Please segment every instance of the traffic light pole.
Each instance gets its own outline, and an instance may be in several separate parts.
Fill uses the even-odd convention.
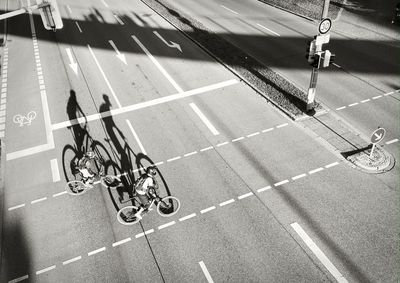
[[[16,16],[22,14],[35,10],[41,8],[49,6],[49,5],[47,2],[46,4],[36,5],[29,6],[16,10],[6,13],[0,15],[0,20],[2,20]]]

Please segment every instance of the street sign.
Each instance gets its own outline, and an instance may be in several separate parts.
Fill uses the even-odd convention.
[[[331,28],[332,24],[332,21],[328,18],[324,18],[326,19],[322,19],[319,25],[319,32],[320,34],[324,34],[328,32]]]
[[[62,18],[61,17],[56,0],[36,0],[37,3],[39,7],[39,10],[42,20],[45,29],[55,31],[55,29],[61,29],[63,26]]]
[[[317,35],[315,41],[316,39],[316,45],[321,45],[329,42],[330,38],[330,34],[325,34],[323,35]]]
[[[384,128],[379,128],[373,132],[370,141],[371,139],[371,143],[375,144],[378,143],[384,138],[386,131]]]

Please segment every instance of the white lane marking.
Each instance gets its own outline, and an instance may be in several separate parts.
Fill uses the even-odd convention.
[[[175,224],[177,223],[175,221],[171,221],[171,222],[161,225],[157,228],[160,230],[166,228]]]
[[[337,68],[341,68],[341,66],[337,65],[339,64],[333,63],[331,64],[337,67]]]
[[[377,99],[382,97],[382,95],[380,95],[372,97],[373,100]]]
[[[120,18],[118,15],[115,14],[113,15],[114,17],[120,25],[124,25],[124,23]]]
[[[53,182],[57,182],[60,181],[60,176],[58,164],[57,159],[51,159],[50,162],[51,162],[51,166]]]
[[[237,13],[237,12],[222,5],[220,5],[221,7],[237,15],[239,15],[239,13]]]
[[[151,230],[148,230],[144,232],[140,233],[135,236],[135,238],[139,238],[145,236],[143,235],[147,235],[150,234],[154,232],[154,229],[149,229]]]
[[[143,154],[147,155],[147,153],[143,146],[143,145],[140,140],[130,121],[127,118],[126,120],[127,124],[131,131],[141,150]]]
[[[296,180],[300,178],[302,178],[306,176],[308,176],[304,173],[293,177],[292,176],[292,180]]]
[[[229,142],[224,142],[217,144],[217,147],[223,146],[229,144]]]
[[[335,162],[331,163],[325,166],[325,168],[330,168],[335,166],[339,164],[339,162]]]
[[[155,163],[156,166],[164,164],[164,162],[162,161]]]
[[[282,181],[281,181],[274,184],[275,187],[277,187],[284,184],[288,183],[290,181],[287,179]]]
[[[103,247],[98,249],[93,251],[92,251],[88,253],[88,256],[91,256],[98,253],[106,250],[106,247]]]
[[[220,207],[221,205],[221,207],[234,202],[235,200],[234,199],[230,199],[230,200],[225,201],[219,204]]]
[[[268,28],[262,25],[257,23],[258,26],[274,34],[278,36],[279,36],[281,35]]]
[[[295,222],[291,224],[292,227],[301,238],[304,242],[314,254],[320,261],[328,270],[338,282],[348,282],[345,278],[337,269],[333,264],[308,235],[297,222]]]
[[[323,170],[325,169],[321,167],[316,169],[315,169],[308,172],[310,175],[318,172]]]
[[[11,283],[15,283],[20,282],[29,278],[29,275],[25,275],[23,276],[22,276],[18,278],[14,279],[8,282]]]
[[[31,201],[31,204],[33,204],[43,201],[47,199],[47,197],[45,197]]]
[[[148,101],[124,107],[99,114],[88,115],[88,116],[77,119],[66,121],[52,125],[53,130],[61,129],[76,125],[82,123],[99,120],[106,117],[111,116],[122,114],[133,111],[169,102],[176,100],[181,99],[200,94],[225,87],[235,84],[240,83],[236,79],[232,79],[227,81],[191,90],[186,92],[174,94],[169,96],[163,97]]]
[[[62,192],[54,194],[53,193],[53,197],[57,197],[62,195],[67,194],[67,191],[62,191]]]
[[[167,162],[171,162],[182,158],[180,157],[182,156],[178,156],[167,160]]]
[[[370,101],[370,99],[364,99],[366,100],[362,100],[361,103],[364,103]]]
[[[238,138],[232,139],[232,142],[236,142],[244,139],[244,137],[240,137]]]
[[[348,107],[352,107],[357,105],[360,103],[357,102],[355,103],[349,104]]]
[[[397,138],[386,142],[386,144],[389,144],[394,143],[399,141]]]
[[[91,45],[87,45],[88,48],[95,62],[107,85],[111,93],[119,108],[121,108],[122,107],[115,93],[102,68],[90,46]],[[84,118],[86,117],[81,117]]]
[[[288,125],[288,123],[286,123],[282,124],[275,127],[278,128],[284,127]]]
[[[343,107],[336,108],[336,110],[341,110],[346,108],[346,106],[341,106]]]
[[[217,130],[203,113],[194,103],[190,103],[189,105],[193,110],[199,117],[202,121],[212,133],[214,135],[219,135],[219,133]]]
[[[202,152],[213,149],[215,147],[211,146],[209,147],[207,147],[199,150]]]
[[[181,218],[179,218],[179,222],[180,220],[181,222],[194,217],[196,216],[196,213],[192,213],[192,214],[185,216]]]
[[[25,202],[24,204],[22,204],[8,208],[8,211],[14,210],[25,206]]]
[[[210,206],[212,207],[209,207],[200,211],[202,215],[203,214],[206,213],[212,210],[216,209],[216,207],[214,206]]]
[[[75,21],[75,23],[80,33],[84,33],[83,32],[78,22]]]
[[[262,130],[262,133],[264,133],[274,130],[274,128],[270,128]]]
[[[214,283],[214,282],[208,270],[203,261],[200,261],[199,264],[208,282],[209,283]]]
[[[197,151],[193,151],[193,152],[188,153],[183,156],[186,157],[199,153]]]
[[[168,80],[174,87],[178,92],[178,93],[182,93],[184,92],[182,89],[175,81],[166,71],[161,65],[154,57],[146,48],[140,41],[137,37],[132,35],[133,40],[135,41],[146,54],[157,67],[161,72]]]
[[[113,243],[112,246],[115,247],[128,242],[132,240],[131,237],[129,237],[127,238]]]
[[[56,265],[55,265],[48,267],[38,271],[36,271],[36,274],[39,275],[39,274],[47,272],[56,268]]]
[[[255,194],[253,192],[249,192],[249,193],[244,194],[238,197],[239,200],[246,198]]]
[[[71,15],[72,13],[72,11],[69,5],[66,5],[68,10]]]
[[[271,186],[268,186],[261,188],[257,190],[258,193],[271,189]]]
[[[108,8],[109,8],[108,4],[104,1],[106,0],[101,0],[104,6]]]
[[[82,257],[80,256],[73,258],[69,260],[63,262],[63,265],[66,265],[71,263],[82,259]]]
[[[250,134],[245,137],[250,138],[259,134],[260,134],[260,132],[257,132]]]

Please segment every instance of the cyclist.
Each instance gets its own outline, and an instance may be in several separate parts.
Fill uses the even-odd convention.
[[[141,204],[140,209],[135,213],[135,217],[142,219],[141,214],[143,211],[147,211],[150,205],[150,200],[156,196],[158,192],[158,184],[156,180],[155,181],[156,170],[154,166],[150,166],[146,168],[146,173],[140,177],[135,186],[135,188],[137,195],[140,200]]]
[[[82,182],[83,182],[85,186],[92,188],[93,186],[94,178],[96,174],[93,170],[93,168],[96,168],[96,164],[94,163],[98,162],[99,163],[101,168],[99,173],[101,177],[104,173],[104,169],[103,162],[96,156],[94,152],[90,151],[89,151],[84,154],[84,156],[79,160],[78,165],[78,169],[82,175]]]

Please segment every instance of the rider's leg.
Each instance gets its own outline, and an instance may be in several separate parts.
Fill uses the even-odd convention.
[[[142,212],[148,209],[150,205],[149,199],[147,195],[142,195],[138,194],[138,197],[141,203],[141,205],[139,209],[135,215],[137,217],[140,219],[142,218],[141,213],[142,215]]]

